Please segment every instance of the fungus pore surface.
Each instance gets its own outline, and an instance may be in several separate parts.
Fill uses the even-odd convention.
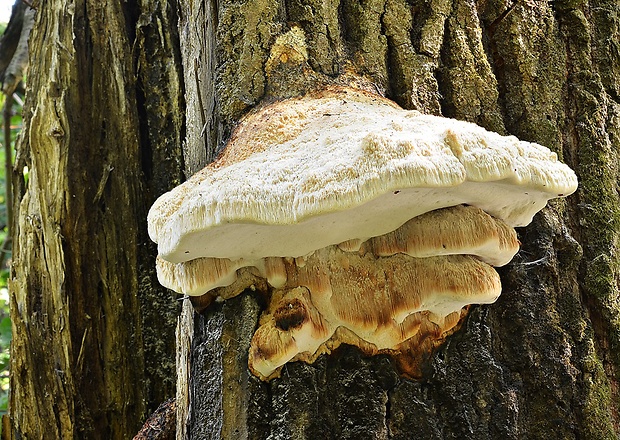
[[[416,376],[420,359],[445,338],[461,319],[470,304],[494,303],[501,291],[500,278],[492,267],[507,264],[520,247],[513,227],[526,225],[549,199],[569,195],[578,187],[575,174],[546,147],[493,133],[470,123],[403,110],[385,98],[358,89],[334,88],[319,93],[269,104],[253,111],[242,120],[219,158],[180,186],[158,198],[148,215],[149,234],[158,245],[157,272],[161,283],[177,292],[201,297],[201,303],[230,298],[250,287],[267,293],[270,303],[251,342],[248,367],[263,380],[275,377],[284,363],[297,359],[310,362],[342,343],[355,344],[367,353],[389,353],[397,356],[403,371]]]

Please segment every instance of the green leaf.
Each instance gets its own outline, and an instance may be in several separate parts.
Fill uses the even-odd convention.
[[[8,285],[9,274],[9,270],[7,269],[4,269],[0,270],[0,287],[7,287]],[[0,233],[0,238],[4,238],[1,235]]]
[[[8,348],[12,339],[12,334],[11,321],[10,317],[5,317],[0,323],[0,344],[3,347]]]
[[[0,390],[0,411],[5,412],[6,412],[8,405],[8,393],[6,392],[1,392]]]

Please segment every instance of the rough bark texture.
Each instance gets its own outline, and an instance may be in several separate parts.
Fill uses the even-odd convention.
[[[25,3],[21,2],[16,2],[13,7],[10,20],[0,40],[0,79],[4,83],[7,76],[7,69],[18,51],[18,48],[24,24],[24,14],[27,7]]]
[[[170,3],[157,1],[106,2],[83,0],[68,2],[52,0],[38,3],[35,26],[30,41],[30,66],[24,127],[16,159],[16,223],[11,280],[11,314],[13,325],[10,413],[14,438],[132,438],[150,412],[174,393],[174,325],[179,304],[158,284],[153,270],[156,251],[146,235],[145,215],[155,197],[182,179],[181,140],[184,134],[182,84],[179,74],[178,47],[174,9]],[[22,174],[25,166],[29,171],[27,183]]]
[[[188,130],[184,157],[210,159],[240,116],[263,99],[299,94],[318,84],[343,81],[350,71],[366,77],[378,90],[405,107],[475,122],[491,130],[547,145],[578,172],[581,188],[570,199],[552,202],[530,226],[519,231],[523,251],[502,271],[503,294],[495,305],[473,307],[461,329],[427,361],[422,381],[400,379],[388,357],[367,357],[347,346],[311,365],[295,362],[285,367],[282,377],[265,384],[247,373],[247,348],[263,303],[259,297],[249,293],[211,308],[194,319],[186,432],[176,438],[363,439],[486,439],[509,438],[616,439],[620,433],[620,310],[617,243],[620,227],[617,154],[620,147],[620,6],[616,0],[507,2],[500,0],[431,0],[427,2],[400,0],[260,0],[205,2],[183,2],[179,21],[185,81],[196,83],[185,92],[188,105],[207,109],[205,130]],[[269,57],[277,38],[297,23],[304,31],[308,57],[279,56],[274,65]],[[302,53],[303,39],[291,45],[290,54]],[[198,168],[195,162],[186,171],[190,174]],[[207,33],[190,32],[189,26]]]
[[[176,406],[175,399],[171,398],[160,405],[157,409],[147,420],[140,431],[132,440],[174,440],[176,436]]]

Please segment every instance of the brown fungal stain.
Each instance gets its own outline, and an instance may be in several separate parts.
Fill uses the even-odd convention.
[[[294,299],[287,301],[275,310],[274,315],[275,323],[276,327],[284,331],[299,327],[308,319],[307,312],[302,302],[299,299],[295,298]]]

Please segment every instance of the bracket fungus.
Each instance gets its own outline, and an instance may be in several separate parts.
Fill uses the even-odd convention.
[[[352,88],[333,88],[313,95],[268,104],[250,113],[240,123],[218,160],[158,199],[148,214],[149,234],[158,245],[157,272],[162,284],[180,293],[203,296],[203,303],[225,300],[251,288],[267,293],[270,301],[250,345],[249,368],[263,380],[277,376],[281,366],[292,360],[312,361],[343,343],[356,345],[368,353],[391,353],[409,372],[415,370],[415,360],[441,342],[458,323],[470,304],[494,303],[501,291],[499,276],[492,267],[506,265],[520,248],[514,227],[527,225],[549,199],[570,195],[577,187],[576,175],[545,147],[488,131],[470,123],[403,110],[390,100]]]

